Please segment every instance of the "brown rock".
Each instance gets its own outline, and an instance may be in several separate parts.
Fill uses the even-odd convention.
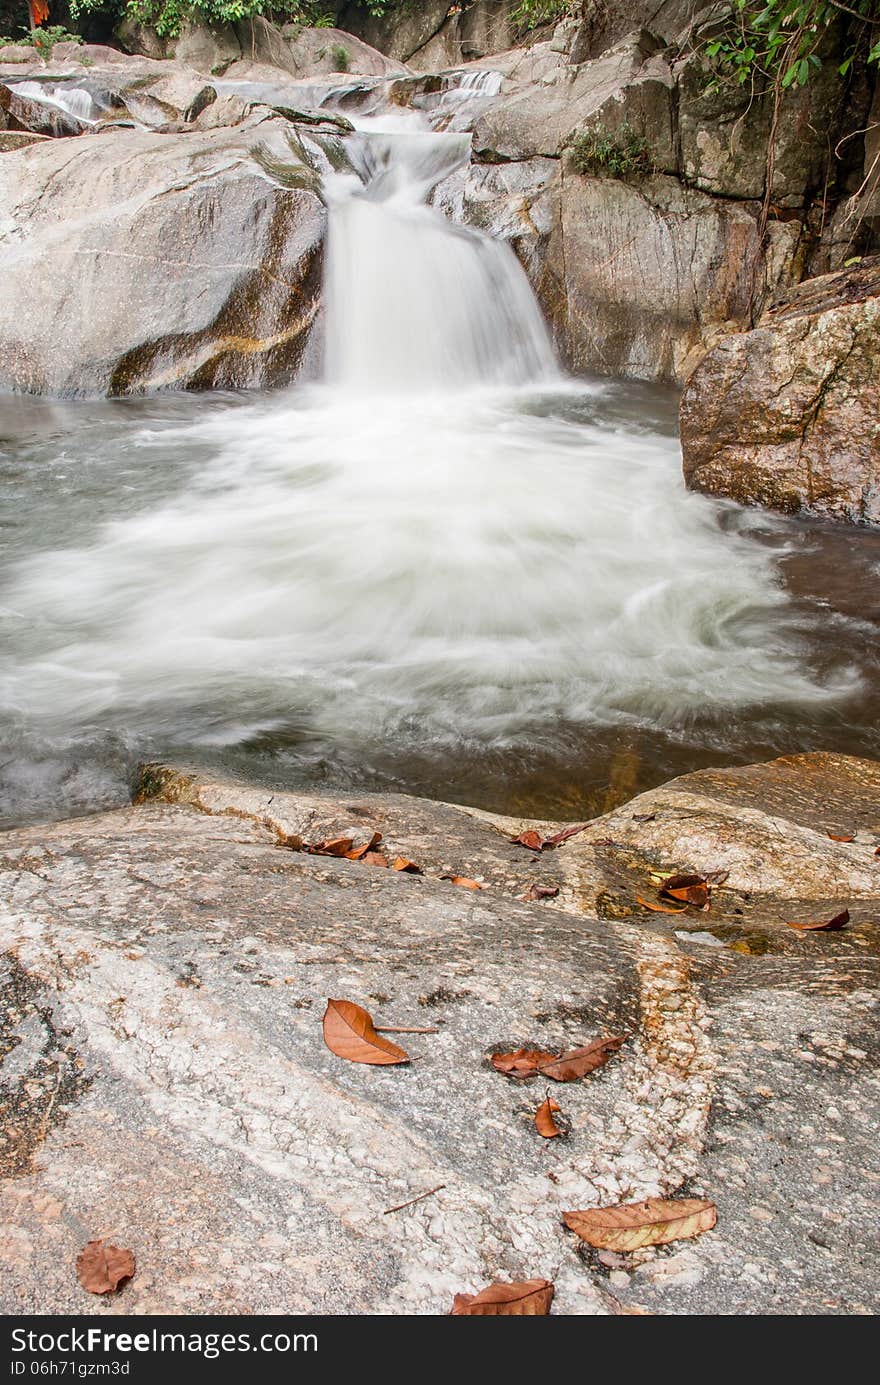
[[[806,282],[783,303],[765,314],[756,330],[726,338],[706,355],[689,380],[681,401],[681,430],[685,478],[691,488],[790,513],[804,512],[854,523],[880,523],[880,260],[873,259],[852,270]]]

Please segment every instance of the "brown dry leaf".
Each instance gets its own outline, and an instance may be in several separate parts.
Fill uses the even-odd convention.
[[[500,1073],[523,1077],[536,1075],[541,1064],[555,1061],[556,1055],[543,1051],[521,1048],[508,1053],[490,1055],[490,1061],[493,1067]]]
[[[813,922],[785,921],[787,926],[798,931],[835,931],[844,927],[850,920],[849,909],[845,909],[831,919]]]
[[[527,830],[511,840],[513,844],[520,845],[532,851],[542,851],[544,844],[544,840],[538,832],[534,830]]]
[[[369,853],[373,852],[382,840],[382,832],[375,832],[368,843],[356,848],[351,849],[345,853],[345,858],[351,860],[358,861],[366,857]]]
[[[388,867],[389,863],[387,858],[382,852],[376,851],[368,851],[363,858],[364,863],[375,866],[384,867]]]
[[[664,1244],[675,1240],[691,1238],[714,1227],[717,1217],[715,1205],[706,1199],[694,1198],[672,1199],[650,1198],[640,1202],[563,1213],[564,1224],[587,1243],[597,1248],[622,1252],[631,1252],[650,1246]]]
[[[632,821],[637,822],[649,822],[656,819],[656,813],[648,813],[644,814],[632,814]]]
[[[396,871],[422,875],[424,874],[422,868],[412,861],[403,857],[397,857],[391,864],[391,868]]]
[[[456,1294],[450,1315],[469,1315],[478,1316],[501,1315],[529,1316],[536,1315],[548,1315],[554,1294],[553,1282],[543,1279],[532,1279],[526,1281],[510,1283],[495,1283],[475,1294]]]
[[[308,853],[343,858],[350,852],[353,846],[353,839],[342,837],[335,839],[328,839],[322,840],[307,847]]]
[[[549,1097],[538,1108],[534,1117],[534,1122],[538,1132],[543,1138],[551,1138],[560,1136],[563,1132],[554,1119],[553,1112],[559,1112],[561,1108],[556,1101]]]
[[[709,890],[705,876],[694,874],[675,874],[662,881],[658,888],[661,898],[673,899],[703,909],[709,908]]]
[[[836,834],[827,829],[826,834],[831,840],[836,842],[849,843],[854,841],[855,839],[854,835],[848,834]]]
[[[547,898],[555,898],[559,893],[559,887],[542,886],[532,883],[528,892],[522,897],[525,902],[530,902]]]
[[[82,1287],[93,1294],[104,1294],[116,1291],[122,1282],[131,1278],[135,1275],[136,1264],[133,1252],[98,1240],[90,1240],[78,1256],[76,1262],[76,1271]]]
[[[562,1082],[577,1080],[605,1064],[611,1053],[620,1048],[624,1041],[622,1037],[596,1038],[584,1047],[567,1052],[548,1062],[541,1063],[538,1070],[541,1075]]]
[[[368,1012],[356,1004],[345,1000],[329,999],[323,1019],[323,1035],[325,1044],[336,1055],[349,1061],[378,1065],[388,1065],[406,1063],[410,1061],[405,1051],[378,1033]]]
[[[567,827],[550,837],[544,840],[543,846],[553,848],[557,847],[575,835],[585,830],[591,824],[587,823],[582,823]]]
[[[636,895],[636,902],[643,907],[654,912],[658,912],[672,914],[679,914],[686,911],[686,905],[674,906],[670,906],[655,902],[649,901],[638,895]]]
[[[484,887],[480,883],[474,880],[456,875],[444,875],[441,878],[450,882],[457,886],[461,886],[473,890],[480,890]]]

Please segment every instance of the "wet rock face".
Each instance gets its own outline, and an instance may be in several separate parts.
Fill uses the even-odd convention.
[[[169,387],[247,387],[288,381],[298,367],[318,305],[324,210],[312,192],[275,188],[251,157],[256,144],[276,145],[291,159],[282,135],[288,122],[257,115],[243,126],[173,139],[165,135],[136,132],[89,134],[75,140],[45,141],[0,160],[0,202],[5,210],[0,235],[4,265],[4,291],[0,298],[0,388],[52,394],[123,394]]]
[[[136,1251],[139,1271],[119,1302],[126,1312],[445,1313],[455,1292],[501,1278],[554,1277],[554,1312],[790,1313],[871,1312],[877,1273],[858,1227],[870,1210],[877,961],[876,799],[880,765],[833,756],[802,756],[736,770],[701,771],[641,796],[537,859],[509,838],[527,824],[402,796],[333,797],[278,793],[151,765],[141,776],[138,806],[105,815],[0,835],[1,942],[15,962],[0,978],[13,1038],[0,1052],[0,1211],[5,1229],[1,1308],[101,1312],[77,1284],[72,1264],[87,1234],[103,1234]],[[718,1228],[694,1241],[623,1257],[580,1256],[560,1222],[562,1210],[683,1191],[718,1203]],[[603,1032],[628,1038],[602,1071],[554,1091],[573,1127],[567,1140],[540,1141],[532,1121],[544,1084],[512,1082],[489,1069],[485,1056],[500,1048],[573,1046]],[[336,1059],[321,1042],[321,1017],[328,996],[358,1001],[381,1023],[436,1028],[436,1034],[399,1035],[412,1067],[371,1069]],[[655,866],[731,869],[709,912],[653,916],[635,900]],[[289,837],[372,836],[423,866],[422,877],[290,849]],[[818,911],[845,896],[854,921],[843,933],[798,935],[780,921],[798,907]],[[22,1085],[21,1130],[3,1125],[3,1094]],[[825,834],[825,812],[853,828],[853,843],[836,843]],[[559,896],[532,904],[522,899],[532,882],[559,885]],[[439,878],[455,871],[482,882],[473,892]],[[385,1212],[434,1188],[433,1196],[401,1212]]]
[[[874,260],[856,269],[806,282],[781,305],[768,312],[754,331],[728,337],[706,355],[689,380],[681,402],[681,428],[685,478],[693,488],[792,513],[802,512],[855,523],[880,524],[880,261]]]

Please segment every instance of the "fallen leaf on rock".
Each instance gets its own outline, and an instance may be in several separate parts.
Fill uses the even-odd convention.
[[[550,1061],[539,1064],[538,1070],[541,1075],[562,1082],[577,1080],[605,1064],[612,1053],[621,1047],[624,1041],[622,1037],[597,1038],[584,1047],[567,1052]]]
[[[554,1294],[553,1282],[543,1279],[532,1279],[527,1281],[508,1283],[495,1283],[474,1294],[456,1294],[450,1315],[514,1315],[518,1316],[535,1315],[548,1315]]]
[[[308,853],[343,858],[350,852],[353,846],[353,839],[342,837],[342,838],[322,840],[307,847]]]
[[[405,1051],[378,1033],[368,1012],[356,1004],[345,1000],[329,999],[323,1019],[323,1035],[325,1044],[336,1055],[349,1061],[378,1065],[388,1065],[406,1063],[410,1061]]]
[[[587,823],[581,823],[564,828],[544,841],[544,847],[557,847],[575,835],[585,830],[591,824]]]
[[[694,874],[675,874],[662,881],[658,888],[661,898],[671,899],[693,905],[704,910],[709,907],[709,890],[705,876]]]
[[[560,1135],[564,1132],[556,1122],[553,1114],[561,1109],[556,1101],[548,1097],[538,1108],[534,1117],[534,1122],[538,1132],[543,1138],[552,1138]]]
[[[785,921],[787,926],[798,931],[835,931],[844,927],[851,920],[848,908],[830,919],[812,922]]]
[[[404,857],[398,857],[391,863],[391,868],[396,871],[421,875],[424,873],[421,867],[414,862]]]
[[[854,835],[848,834],[837,834],[827,829],[826,834],[831,840],[838,842],[847,843],[853,842],[855,839]]]
[[[511,840],[513,844],[520,845],[532,851],[542,851],[544,844],[544,840],[538,832],[533,830],[527,830]]]
[[[686,905],[674,906],[666,905],[656,902],[649,901],[637,895],[636,902],[643,907],[654,912],[658,912],[672,914],[678,914],[686,912]]]
[[[382,852],[376,851],[369,851],[363,858],[363,862],[370,865],[388,868],[389,863],[387,858]]]
[[[540,1064],[555,1061],[556,1054],[543,1051],[521,1048],[508,1053],[490,1055],[490,1061],[493,1067],[500,1073],[521,1076],[532,1076],[537,1074]]]
[[[78,1256],[76,1262],[76,1271],[82,1287],[93,1294],[104,1294],[116,1291],[122,1282],[135,1275],[136,1264],[133,1252],[98,1240],[90,1240]]]
[[[345,858],[351,860],[358,861],[366,857],[369,853],[373,852],[382,840],[382,832],[375,832],[368,843],[356,848],[351,849],[345,853]]]
[[[464,887],[473,890],[480,890],[484,887],[480,883],[474,880],[456,875],[444,875],[441,878],[450,882],[457,886]]]
[[[648,822],[656,819],[656,813],[647,813],[645,814],[633,814],[631,819],[635,822]]]
[[[559,887],[541,886],[533,883],[530,887],[528,892],[522,897],[525,902],[530,902],[542,899],[556,897],[559,893]]]
[[[649,1198],[640,1202],[563,1213],[564,1224],[591,1246],[601,1249],[628,1252],[681,1239],[688,1239],[714,1227],[717,1217],[716,1205],[705,1199],[694,1198],[672,1199]]]

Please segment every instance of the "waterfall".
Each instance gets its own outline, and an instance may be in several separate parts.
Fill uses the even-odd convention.
[[[435,186],[469,160],[469,136],[422,130],[386,131],[365,120],[351,155],[354,172],[332,175],[326,188],[330,214],[326,276],[327,333],[326,374],[329,383],[355,391],[411,392],[483,385],[519,385],[553,379],[557,371],[547,330],[524,272],[510,247],[471,228],[454,225],[425,202]]]
[[[85,123],[95,124],[98,111],[90,95],[84,88],[59,85],[51,86],[38,81],[25,81],[9,85],[10,89],[20,97],[46,105],[62,111]]]

